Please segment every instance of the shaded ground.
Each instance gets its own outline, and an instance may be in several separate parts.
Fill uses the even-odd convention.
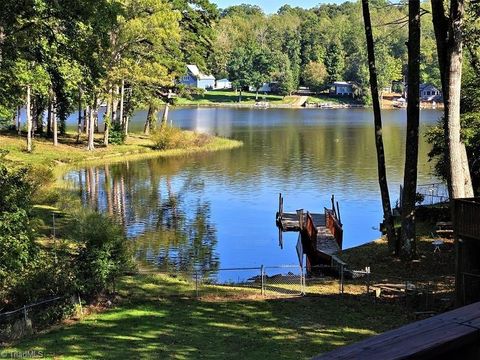
[[[155,276],[140,275],[124,279],[120,292],[122,299],[119,306],[103,313],[87,316],[84,320],[25,341],[6,351],[40,351],[49,358],[66,359],[90,359],[94,358],[117,359],[194,359],[305,359],[317,354],[364,338],[406,323],[408,318],[404,310],[398,306],[386,304],[375,304],[364,298],[349,296],[339,297],[335,295],[328,296],[284,299],[250,299],[236,300],[229,298],[227,302],[216,290],[214,297],[204,296],[199,300],[186,296],[191,289],[189,284],[180,280]],[[224,296],[233,291],[225,289]]]

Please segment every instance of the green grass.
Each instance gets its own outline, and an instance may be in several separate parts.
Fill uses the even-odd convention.
[[[198,105],[233,104],[253,105],[256,101],[256,94],[249,92],[242,92],[242,99],[241,103],[238,102],[239,94],[232,90],[215,90],[207,92],[202,95],[194,95],[191,99],[183,98],[178,98],[176,104],[179,105]],[[259,101],[266,101],[272,104],[281,104],[286,105],[294,103],[297,97],[293,96],[284,96],[269,94],[265,94],[259,93],[258,98]]]
[[[320,94],[313,96],[309,96],[308,101],[309,104],[323,104],[344,105],[349,105],[360,104],[359,102],[354,99],[350,97],[331,97],[325,94]]]
[[[155,157],[164,157],[186,155],[198,152],[206,152],[230,149],[242,146],[240,141],[217,137],[212,137],[205,145],[197,147],[192,147],[184,149],[157,150],[153,149],[153,144],[147,135],[131,134],[124,145],[111,145],[107,147],[102,146],[102,134],[96,135],[96,149],[93,151],[86,151],[85,138],[80,144],[76,144],[74,134],[68,134],[60,139],[60,143],[56,148],[52,145],[51,141],[43,138],[34,138],[33,153],[26,153],[26,139],[17,135],[0,134],[1,149],[9,151],[7,159],[26,165],[43,166],[73,165],[81,163],[92,163],[99,162],[103,163],[124,161],[128,159]]]
[[[401,307],[385,304],[374,304],[365,298],[329,296],[282,299],[235,299],[227,296],[238,294],[238,289],[224,289],[221,298],[216,288],[213,298],[205,291],[199,300],[187,296],[193,289],[191,284],[179,279],[148,275],[137,275],[124,278],[120,288],[122,299],[117,307],[101,313],[92,314],[75,323],[26,340],[3,351],[41,351],[47,358],[64,359],[150,359],[154,358],[189,359],[306,359],[315,355],[387,330],[406,323],[408,319]]]

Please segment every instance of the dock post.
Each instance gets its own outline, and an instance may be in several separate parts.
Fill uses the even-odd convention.
[[[300,231],[304,230],[303,229],[303,221],[304,217],[303,213],[303,209],[298,209],[300,210],[296,210],[299,220],[299,223]]]

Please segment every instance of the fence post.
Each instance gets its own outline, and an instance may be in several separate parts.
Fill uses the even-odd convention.
[[[265,295],[264,280],[264,265],[261,265],[260,269],[261,273],[261,294],[264,295]]]
[[[370,273],[368,273],[367,276],[367,296],[371,295],[370,294]]]
[[[340,294],[342,294],[343,296],[344,290],[344,265],[342,264],[340,264],[340,282],[339,286]]]
[[[301,276],[300,280],[301,284],[301,295],[304,296],[305,296],[306,292],[305,275],[304,276],[303,266],[300,267],[301,272]]]

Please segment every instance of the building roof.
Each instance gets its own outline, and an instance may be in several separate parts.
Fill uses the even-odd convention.
[[[334,83],[333,81],[333,85],[345,86],[352,85],[351,83],[343,81],[335,81]]]
[[[201,72],[198,67],[197,65],[189,64],[191,65],[187,65],[187,68],[190,73],[194,76],[200,80],[215,80],[215,77],[212,75],[206,75],[202,73]]]

